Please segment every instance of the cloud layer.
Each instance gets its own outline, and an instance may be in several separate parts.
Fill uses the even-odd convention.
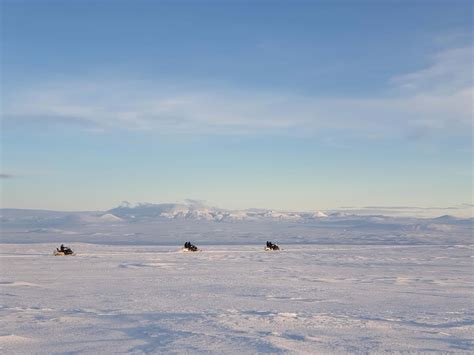
[[[4,120],[7,126],[19,124],[55,125],[59,124],[74,125],[87,130],[101,130],[118,129],[155,131],[159,133],[211,134],[316,134],[329,131],[373,138],[392,136],[415,138],[436,132],[447,134],[462,134],[472,128],[472,98],[474,93],[472,79],[472,47],[447,50],[434,56],[431,65],[418,71],[393,77],[387,85],[387,95],[361,98],[340,97],[325,98],[279,92],[243,91],[227,87],[218,89],[209,87],[186,89],[170,85],[144,81],[127,81],[73,80],[32,86],[4,98]]]

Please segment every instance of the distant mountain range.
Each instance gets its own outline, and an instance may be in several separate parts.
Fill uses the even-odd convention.
[[[360,214],[355,211],[319,211],[303,212],[281,211],[262,209],[230,210],[206,206],[200,203],[162,204],[141,203],[134,205],[125,203],[117,207],[106,211],[91,211],[73,212],[24,209],[0,209],[0,243],[68,243],[77,242],[106,244],[110,243],[123,244],[181,244],[188,240],[199,241],[199,243],[262,243],[266,240],[276,240],[282,243],[395,244],[416,244],[431,243],[460,245],[472,244],[473,218],[459,218],[447,215],[435,218],[424,218],[408,216],[388,216],[380,214]]]
[[[265,222],[309,223],[366,224],[411,224],[415,223],[425,225],[429,224],[438,225],[467,225],[472,224],[473,218],[463,219],[447,215],[435,218],[394,217],[377,214],[369,215],[362,215],[341,211],[287,212],[263,209],[229,210],[208,206],[198,203],[184,203],[180,204],[168,203],[157,204],[147,203],[141,203],[134,205],[124,203],[119,206],[106,211],[69,212],[37,210],[5,209],[0,209],[0,222],[4,225],[18,224],[51,227],[64,225],[116,223],[162,221],[171,220],[226,222],[260,221]]]
[[[107,211],[108,219],[115,217],[125,220],[145,218],[147,219],[156,218],[199,220],[214,221],[218,222],[223,221],[248,221],[265,220],[288,221],[300,221],[326,218],[330,215],[320,211],[312,212],[282,212],[271,210],[258,209],[238,210],[228,210],[196,204],[159,204],[141,203],[134,206],[125,204]]]

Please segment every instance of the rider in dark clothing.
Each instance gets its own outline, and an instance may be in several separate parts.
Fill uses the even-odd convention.
[[[65,247],[64,244],[61,244],[60,248],[56,248],[56,251],[59,253],[61,253],[65,255],[69,255],[73,254],[73,252],[70,247]]]
[[[267,241],[266,246],[268,249],[275,250],[279,250],[279,247],[275,244],[271,242]]]
[[[198,249],[197,247],[190,242],[186,242],[184,245],[184,248],[191,251],[197,251]]]

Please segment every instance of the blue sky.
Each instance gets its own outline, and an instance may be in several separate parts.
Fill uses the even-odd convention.
[[[226,208],[262,207],[289,210],[329,209],[344,206],[397,206],[446,207],[472,203],[472,4],[468,1],[61,1],[2,1],[2,207],[90,210],[109,209],[122,201],[171,202],[193,197]]]

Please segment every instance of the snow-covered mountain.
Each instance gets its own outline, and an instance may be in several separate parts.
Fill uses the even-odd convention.
[[[228,210],[216,207],[207,206],[201,203],[187,202],[185,203],[165,203],[161,204],[141,203],[134,205],[124,203],[115,208],[105,211],[62,212],[56,211],[9,209],[0,209],[0,222],[3,228],[23,228],[27,231],[64,230],[81,226],[102,227],[115,225],[119,226],[125,224],[151,224],[170,221],[183,222],[201,222],[244,224],[255,223],[282,223],[324,227],[333,229],[338,228],[371,231],[381,229],[395,231],[451,231],[454,226],[466,229],[472,228],[473,218],[459,218],[451,216],[443,216],[436,218],[426,218],[387,216],[378,214],[368,215],[362,215],[335,210],[331,211],[311,211],[307,212],[281,211],[262,209]]]
[[[121,218],[114,215],[110,213],[107,213],[99,217],[102,220],[108,222],[118,222],[123,220]]]
[[[303,221],[307,220],[327,218],[327,214],[321,211],[309,212],[289,212],[260,209],[238,210],[229,210],[190,203],[186,204],[160,204],[140,203],[134,206],[127,203],[112,209],[106,213],[121,219],[148,219],[152,218],[183,219],[193,220],[220,221],[248,221],[263,220],[286,221]]]
[[[327,211],[291,212],[260,209],[230,210],[206,206],[201,203],[157,204],[142,203],[136,205],[124,204],[107,211],[89,211],[75,212],[9,209],[0,209],[0,242],[12,242],[20,240],[31,243],[46,242],[62,242],[67,241],[103,243],[182,243],[187,240],[196,240],[209,243],[244,243],[269,240],[277,240],[281,242],[301,243],[305,242],[358,244],[365,243],[374,244],[383,243],[406,244],[432,243],[471,242],[473,219],[444,216],[440,218],[427,218],[374,215],[362,215],[345,211]]]

